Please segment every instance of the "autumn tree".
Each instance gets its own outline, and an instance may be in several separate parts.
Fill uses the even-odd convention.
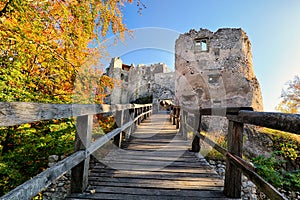
[[[131,3],[132,0],[84,0],[80,1],[76,0],[50,0],[46,1],[34,0],[5,0],[0,2],[0,63],[1,67],[0,72],[1,87],[0,101],[28,101],[51,102],[71,102],[71,95],[74,88],[73,84],[79,69],[88,61],[92,58],[97,60],[104,55],[103,39],[109,31],[117,35],[122,38],[127,29],[123,23],[122,18],[121,7],[127,2]],[[110,86],[110,82],[102,84]]]
[[[130,3],[134,0],[0,0],[0,101],[20,101],[54,103],[70,103],[74,102],[89,103],[101,103],[105,95],[105,87],[113,87],[112,80],[103,74],[97,67],[99,60],[106,55],[104,41],[106,34],[112,33],[122,39],[127,29],[123,22],[121,9],[125,3]],[[39,122],[6,128],[0,127],[0,196],[47,167],[47,155],[52,154],[60,155],[72,152],[75,126],[72,119],[54,120],[47,122]]]
[[[299,76],[295,76],[294,79],[288,82],[287,83],[288,87],[284,90],[282,92],[281,96],[281,100],[280,104],[276,107],[276,109],[282,112],[291,113],[300,113],[300,80]]]

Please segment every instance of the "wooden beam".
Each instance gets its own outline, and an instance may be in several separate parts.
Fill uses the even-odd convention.
[[[238,117],[245,123],[271,128],[296,134],[300,134],[300,114],[288,114],[284,113],[268,112],[262,112],[244,111],[240,111]]]
[[[55,180],[64,173],[68,171],[78,164],[84,160],[86,156],[84,151],[77,151],[75,153],[61,161],[60,161],[50,168],[47,169],[41,173],[14,189],[5,195],[0,198],[3,199],[8,200],[25,199],[31,199],[35,196],[41,191],[46,188]]]
[[[87,115],[97,114],[101,113],[114,112],[117,110],[127,109],[131,108],[136,105],[127,104],[123,105],[89,104],[52,104],[40,103],[18,102],[0,102],[0,126],[11,126],[45,120],[66,118]]]
[[[226,107],[222,108],[216,107],[218,108],[202,108],[200,111],[202,116],[203,115],[208,115],[221,116],[232,115],[236,115],[242,110],[253,111],[253,108],[251,107]]]

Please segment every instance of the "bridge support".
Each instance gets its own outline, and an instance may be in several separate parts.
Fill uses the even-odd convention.
[[[124,119],[124,110],[120,110],[116,111],[116,120],[115,118],[118,127],[122,127]],[[117,145],[120,149],[122,142],[123,133],[122,131],[114,137],[114,141],[115,145]]]
[[[128,112],[128,119],[125,121],[127,122],[134,119],[135,117],[135,109],[129,109]],[[130,138],[132,133],[133,133],[135,128],[135,124],[131,125],[133,126],[130,126],[126,132],[126,139],[129,139]]]
[[[90,146],[91,142],[92,131],[93,119],[93,115],[84,115],[86,116],[81,116],[77,117],[76,124],[76,129],[77,129],[75,141],[75,152],[80,150],[84,150],[88,148]],[[89,166],[90,156],[87,156],[86,159],[73,168],[71,172],[71,193],[82,193],[86,188],[88,184],[88,172]]]
[[[194,137],[192,143],[192,152],[200,152],[201,148],[200,143],[200,138],[197,133],[200,133],[201,131],[201,124],[202,116],[200,112],[200,111],[199,109],[199,114],[196,113],[194,119],[194,126],[196,129],[196,134],[194,134]]]
[[[224,192],[225,195],[230,198],[241,198],[242,173],[240,169],[237,167],[231,162],[230,162],[228,158],[226,158],[226,171],[225,175]],[[234,154],[237,156],[241,158],[242,156],[243,140],[242,142],[243,134],[243,129],[244,125],[245,124],[236,122],[229,120],[227,141],[229,154],[230,153]]]

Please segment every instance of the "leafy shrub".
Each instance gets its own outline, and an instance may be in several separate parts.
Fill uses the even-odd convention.
[[[0,163],[0,194],[1,196],[27,180],[41,172],[47,168],[48,160],[49,155],[67,155],[73,152],[74,147],[75,127],[73,119],[64,119],[62,120],[54,120],[41,122],[37,122],[32,124],[25,124],[18,126],[3,128],[0,129],[1,152]]]
[[[300,171],[285,171],[281,166],[282,162],[286,162],[284,161],[279,161],[275,158],[273,157],[267,158],[262,156],[258,156],[258,157],[252,159],[252,161],[256,168],[257,169],[257,173],[261,176],[268,182],[274,186],[278,188],[282,188],[288,191],[299,191],[300,189]]]

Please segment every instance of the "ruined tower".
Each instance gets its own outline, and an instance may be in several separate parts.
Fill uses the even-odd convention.
[[[181,34],[176,41],[175,52],[175,68],[176,76],[175,81],[176,99],[179,106],[192,107],[198,106],[203,108],[208,107],[253,107],[253,109],[259,111],[263,110],[261,93],[259,84],[254,73],[252,60],[251,45],[247,35],[242,29],[232,28],[222,28],[215,32],[205,29],[200,29],[199,31],[191,30],[187,33]]]
[[[172,103],[175,95],[175,87],[174,72],[171,72],[168,66],[164,63],[160,63],[152,64],[148,66],[143,64],[138,64],[137,66],[124,64],[120,58],[117,57],[112,59],[110,65],[107,70],[106,74],[111,77],[118,81],[118,82],[110,93],[107,99],[106,103],[113,104],[138,103],[145,103],[146,100],[148,104],[149,103],[153,102],[153,108],[154,112],[159,111],[163,102],[167,102]]]

